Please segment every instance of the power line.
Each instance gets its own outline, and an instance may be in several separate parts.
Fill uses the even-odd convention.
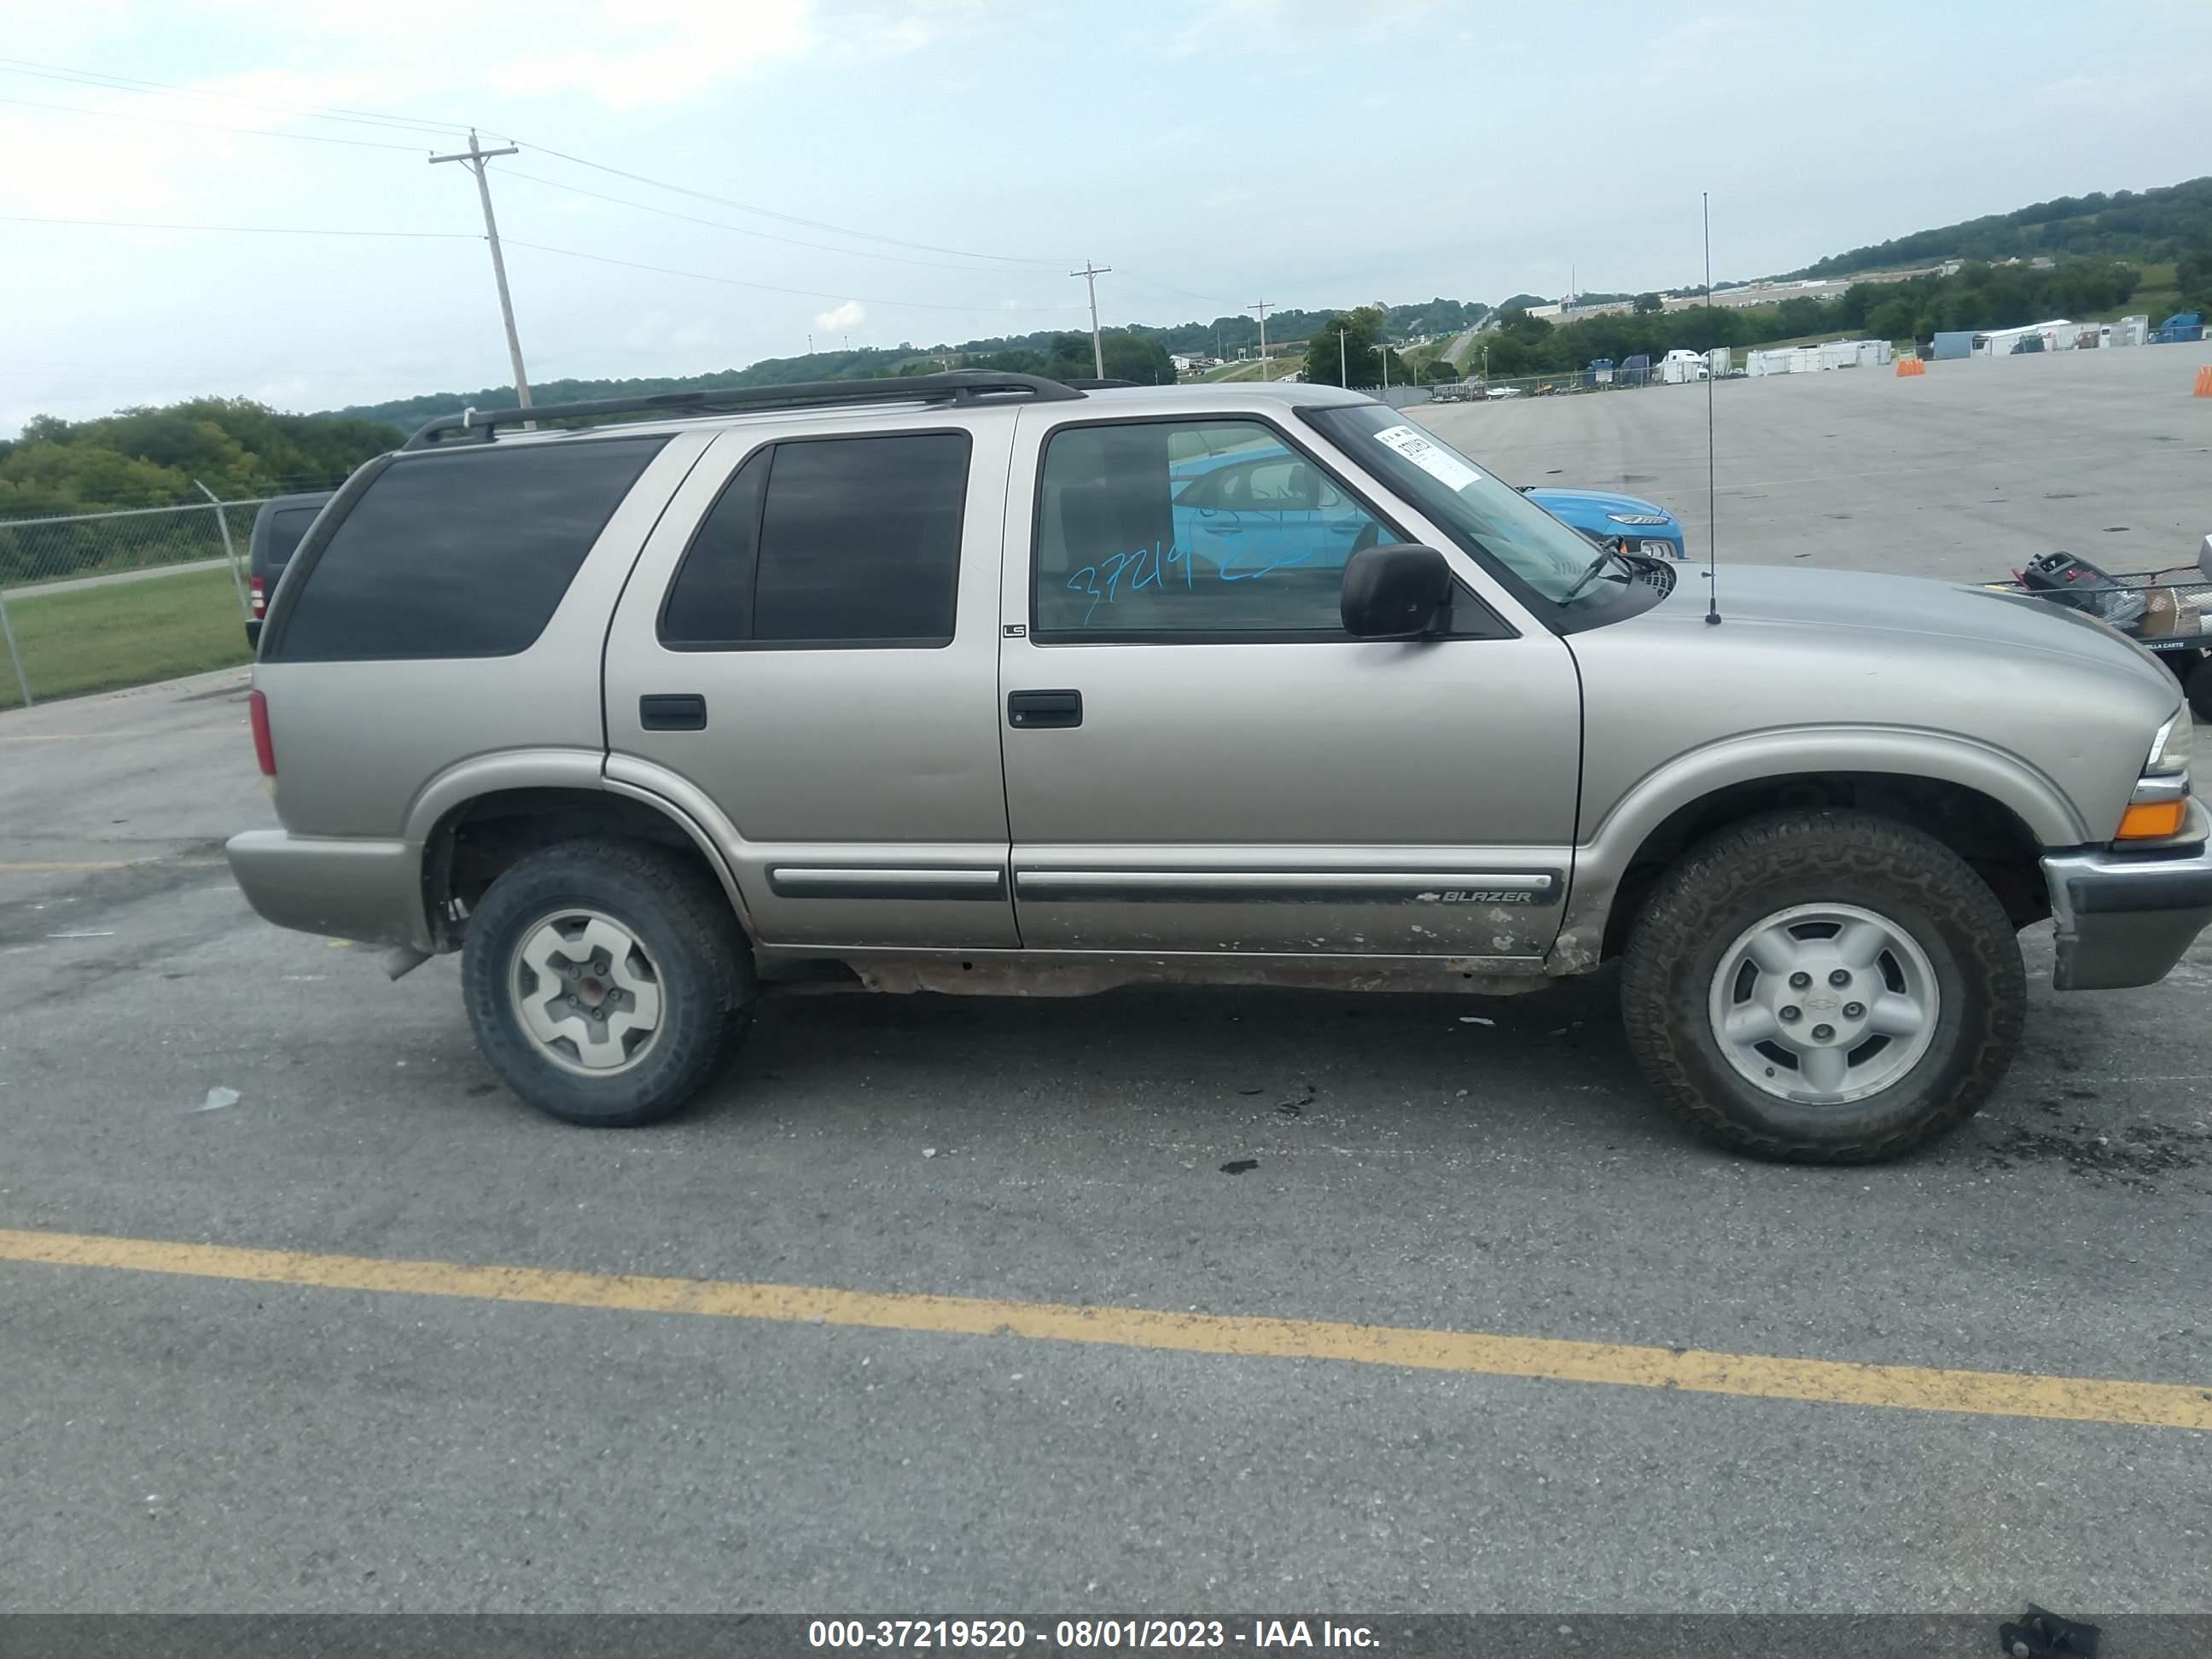
[[[1121,272],[1127,281],[1136,283],[1139,286],[1211,304],[1218,304],[1237,309],[1237,303],[1219,295],[1200,294],[1174,287],[1137,276],[1125,270]]]
[[[463,232],[219,225],[9,215],[0,215],[0,222],[30,223],[170,231],[431,240],[483,240],[479,233]]]
[[[205,101],[258,107],[313,118],[441,134],[465,131],[459,124],[426,122],[361,111],[289,104],[230,93],[215,94],[173,83],[90,70],[81,70],[15,58],[0,58],[1,71],[133,94],[161,93]]]
[[[939,303],[889,300],[764,284],[711,274],[689,271],[526,241],[509,237],[505,245],[579,259],[757,290],[815,299],[843,301],[899,308],[915,308],[974,314],[982,313],[1000,314],[1066,313],[1066,307],[966,307]]]
[[[1064,314],[1068,307],[964,306],[879,298],[765,284],[708,273],[690,271],[508,238],[503,239],[505,245],[569,258],[751,289],[821,300],[848,301],[895,308],[926,309],[972,314]],[[483,240],[480,233],[200,224],[9,215],[0,215],[0,222],[26,223],[167,231],[374,238]]]
[[[952,264],[940,261],[908,258],[900,255],[847,248],[781,235],[586,189],[566,182],[520,173],[510,168],[502,170],[502,178],[523,180],[651,214],[786,245],[836,254],[933,269],[978,274],[980,268],[972,264]]]
[[[0,103],[93,117],[276,139],[403,151],[411,154],[421,154],[424,147],[387,142],[241,127],[136,114],[119,111],[105,111],[1,96]]]
[[[835,234],[920,251],[1002,264],[1029,265],[1060,265],[1064,261],[990,254],[910,241],[854,230],[740,202],[600,163],[521,139],[511,139],[523,147],[561,160],[658,188],[755,215]]]
[[[258,106],[313,118],[356,121],[390,128],[405,128],[425,132],[461,134],[470,130],[465,124],[427,123],[369,112],[287,104],[234,94],[209,93],[172,83],[0,57],[0,69],[126,92],[156,91],[219,102]],[[504,143],[519,144],[561,161],[743,212],[832,234],[921,252],[1000,264],[1046,267],[1064,264],[1064,259],[999,255],[912,241],[861,231],[748,204],[593,161],[544,145],[530,143],[507,134],[494,133]]]

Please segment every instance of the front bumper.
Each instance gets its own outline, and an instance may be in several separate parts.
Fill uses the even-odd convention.
[[[2057,951],[2052,985],[2058,990],[2118,988],[2154,984],[2168,974],[2212,918],[2212,855],[2201,845],[2179,853],[2118,854],[2100,849],[2081,849],[2041,859],[2057,929]],[[2205,824],[2203,808],[2191,802],[2191,829]]]
[[[409,842],[295,836],[283,830],[252,830],[233,836],[225,846],[233,875],[253,908],[266,920],[283,927],[337,938],[429,951],[434,949],[422,883],[422,848]]]

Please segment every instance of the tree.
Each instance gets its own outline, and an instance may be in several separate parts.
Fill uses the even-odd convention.
[[[2177,261],[2176,279],[2180,307],[2183,310],[2212,311],[2212,239],[2191,249]]]
[[[404,434],[393,426],[349,417],[281,414],[245,399],[199,398],[163,408],[134,408],[100,419],[75,423],[41,415],[27,422],[21,436],[0,459],[0,508],[18,514],[164,505],[199,500],[194,480],[232,499],[334,485],[366,459],[398,446]]]
[[[1633,302],[1632,310],[1635,314],[1644,315],[1662,313],[1664,304],[1656,292],[1647,292],[1638,295]]]
[[[1447,358],[1439,356],[1426,364],[1423,371],[1423,377],[1431,381],[1455,382],[1462,378],[1462,371]]]
[[[1372,313],[1364,309],[1332,317],[1310,340],[1306,352],[1307,380],[1312,383],[1357,386],[1376,386],[1382,379],[1382,361],[1376,348]]]
[[[1915,337],[1916,307],[1909,298],[1901,296],[1886,301],[1874,308],[1865,318],[1865,326],[1875,337],[1893,341]]]

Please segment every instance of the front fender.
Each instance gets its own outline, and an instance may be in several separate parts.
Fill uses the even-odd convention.
[[[1674,813],[1728,787],[1811,773],[1856,773],[1929,779],[1972,789],[2011,811],[2042,847],[2072,847],[2098,839],[2066,793],[2045,771],[2015,754],[1964,735],[1906,727],[1831,726],[1773,729],[1720,739],[1675,755],[1645,774],[1612,803],[1583,802],[1585,815],[1595,811],[1595,825],[1576,847],[1560,938],[1553,954],[1561,972],[1595,966],[1613,903],[1632,860],[1652,835]]]

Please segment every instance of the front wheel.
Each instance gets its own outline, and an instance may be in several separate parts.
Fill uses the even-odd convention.
[[[702,871],[659,846],[596,838],[555,845],[522,859],[494,882],[471,920],[462,962],[465,997],[479,1046],[514,1092],[556,1119],[592,1127],[633,1127],[674,1114],[715,1073],[740,1034],[757,988],[750,954],[720,888]]]
[[[1707,1138],[1738,1152],[1801,1162],[1870,1162],[1900,1155],[1936,1139],[1972,1115],[2003,1073],[2024,1025],[2025,974],[2014,927],[1986,884],[1948,848],[1912,828],[1855,811],[1776,812],[1723,831],[1692,852],[1665,877],[1638,923],[1625,955],[1621,984],[1626,1034],[1643,1070],[1675,1114]]]

